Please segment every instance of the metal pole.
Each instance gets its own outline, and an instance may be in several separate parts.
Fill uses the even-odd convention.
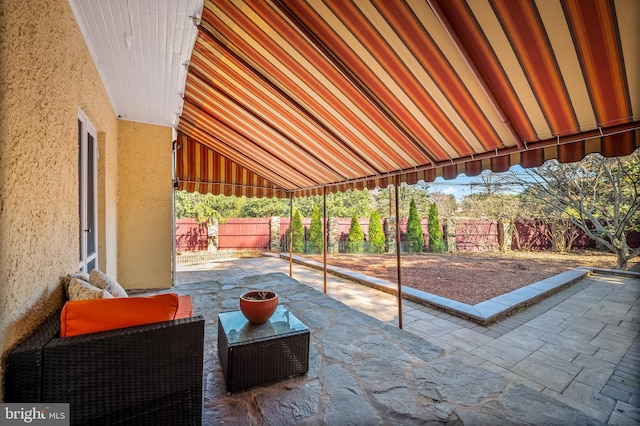
[[[173,185],[172,198],[172,269],[171,274],[172,286],[176,286],[178,282],[176,270],[177,266],[176,255],[177,257],[176,240],[176,198],[177,184],[176,186],[177,178],[176,174],[177,152],[177,133],[175,127],[172,130],[173,145],[172,150],[172,183]]]
[[[323,235],[324,239],[323,244],[323,256],[324,286],[324,293],[327,294],[327,247],[329,242],[329,238],[327,216],[327,190],[326,185],[323,189],[323,217],[324,231]]]
[[[397,286],[398,308],[398,325],[401,330],[403,328],[402,319],[402,290],[401,267],[401,256],[400,231],[399,222],[400,218],[399,211],[399,198],[398,193],[399,181],[399,177],[395,176],[394,184],[395,190],[395,203],[396,225],[396,231],[397,275]]]
[[[393,190],[389,189],[389,217],[396,215],[395,210],[395,190]],[[395,189],[395,178],[394,176],[393,186]]]
[[[291,192],[290,194],[289,200],[290,202],[290,213],[289,234],[290,238],[289,245],[289,272],[291,278],[292,276],[292,271],[293,243],[293,197]]]

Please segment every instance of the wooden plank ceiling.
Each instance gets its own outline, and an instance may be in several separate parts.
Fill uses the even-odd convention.
[[[627,155],[640,146],[640,52],[639,43],[640,2],[633,0],[257,0],[205,1],[189,66],[180,121],[177,168],[180,190],[252,196],[301,196],[354,188],[386,186],[397,176],[408,183],[462,174],[477,175],[483,170],[504,171],[516,163],[530,168],[552,158],[574,162],[595,151],[607,156]]]
[[[121,119],[172,127],[177,125],[183,101],[182,94],[187,72],[183,64],[188,62],[197,33],[190,17],[199,15],[202,8],[202,0],[161,1],[156,0],[68,0],[116,114]]]

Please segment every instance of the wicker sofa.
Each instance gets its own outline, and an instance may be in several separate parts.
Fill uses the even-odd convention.
[[[60,338],[60,312],[56,312],[11,352],[6,361],[5,380],[5,402],[47,402],[70,402],[71,424],[200,425],[202,420],[204,321],[203,317],[192,317],[70,337]]]

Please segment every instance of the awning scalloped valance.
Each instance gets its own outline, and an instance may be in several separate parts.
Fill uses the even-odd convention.
[[[629,130],[627,126],[621,126],[615,129],[609,129],[611,134],[574,142],[568,142],[559,140],[536,144],[542,146],[512,153],[444,165],[411,170],[392,172],[384,176],[363,177],[349,181],[291,190],[279,187],[275,184],[238,164],[182,133],[178,134],[176,166],[176,177],[178,181],[178,189],[193,192],[252,197],[275,197],[279,198],[321,195],[326,187],[328,192],[334,192],[368,188],[386,187],[394,182],[395,176],[399,176],[399,181],[414,184],[420,181],[431,182],[438,177],[452,179],[461,174],[472,176],[478,175],[484,170],[491,170],[495,172],[504,172],[514,165],[520,165],[524,167],[536,167],[551,159],[556,159],[562,162],[575,162],[592,153],[599,153],[608,157],[629,155],[640,147],[640,129]]]

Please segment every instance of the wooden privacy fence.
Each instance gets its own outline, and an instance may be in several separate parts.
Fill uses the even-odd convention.
[[[455,242],[456,250],[461,251],[498,251],[500,248],[500,234],[498,221],[482,219],[461,219],[455,221],[454,230],[455,228]]]
[[[209,235],[206,224],[198,224],[196,219],[180,219],[176,221],[176,245],[178,251],[257,249],[267,251],[288,251],[287,232],[290,225],[290,218],[271,217],[273,218],[238,218],[228,219],[224,224],[211,227],[211,231],[217,235]],[[519,221],[506,229],[499,221],[483,219],[456,219],[443,222],[442,227],[445,243],[450,251],[498,251],[502,244],[506,249],[517,250],[542,250],[551,248],[551,243],[545,232],[544,224],[534,221]],[[329,218],[329,245],[339,252],[346,252],[346,243],[351,223],[351,218]],[[385,218],[382,222],[390,251],[395,250],[395,229],[392,221]],[[573,244],[574,248],[592,248],[597,245],[582,231]],[[629,233],[627,240],[630,247],[640,247],[640,232]],[[407,219],[399,219],[401,246],[405,243]],[[428,247],[428,221],[424,218],[421,223],[425,240],[425,251]],[[369,219],[359,219],[366,241],[368,241]],[[307,235],[311,222],[311,218],[301,218]]]
[[[206,223],[198,224],[197,219],[176,219],[176,250],[181,251],[190,251],[207,250],[208,246],[208,235]]]
[[[276,251],[288,251],[288,243],[287,234],[290,224],[290,218],[233,218],[228,220],[223,224],[217,226],[217,235],[208,235],[208,230],[206,224],[198,224],[196,219],[177,219],[176,224],[176,245],[178,251],[192,251],[212,249],[218,250],[231,249],[258,249]],[[333,225],[331,235],[335,235],[337,251],[345,251],[347,239],[351,224],[351,218],[329,218]],[[369,224],[369,219],[358,219],[365,237],[368,242]],[[401,243],[404,242],[408,219],[400,219],[400,226]],[[311,218],[302,218],[302,223],[307,235],[311,222]],[[421,223],[426,240],[428,240],[428,222],[425,218]],[[381,223],[386,234],[391,231],[387,230],[387,221],[382,219]]]
[[[225,224],[218,226],[218,249],[258,248],[265,249],[269,249],[270,243],[271,227],[270,229],[271,218],[234,218],[227,220]]]

